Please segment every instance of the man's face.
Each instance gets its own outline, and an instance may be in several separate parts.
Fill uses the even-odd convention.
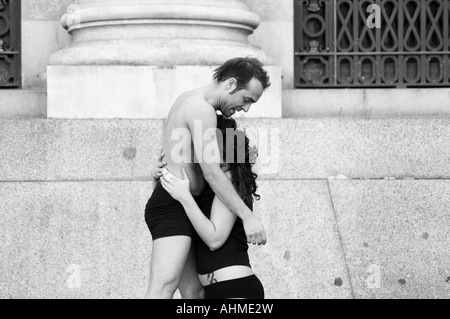
[[[227,117],[230,117],[236,113],[241,111],[248,112],[252,104],[256,103],[261,97],[263,93],[263,87],[260,81],[254,78],[248,84],[247,88],[240,90],[236,91],[236,83],[231,80],[227,86],[228,92],[225,104],[221,109],[222,114]]]

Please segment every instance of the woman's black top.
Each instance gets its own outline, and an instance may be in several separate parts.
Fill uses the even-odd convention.
[[[209,274],[226,267],[235,266],[247,266],[251,267],[248,254],[248,248],[247,239],[241,218],[237,218],[234,226],[225,244],[219,249],[215,251],[211,251],[207,246],[197,234],[197,273],[203,275]],[[208,184],[199,202],[200,208],[207,218],[209,219],[211,215],[211,209],[215,193]],[[251,204],[248,208],[252,209]]]

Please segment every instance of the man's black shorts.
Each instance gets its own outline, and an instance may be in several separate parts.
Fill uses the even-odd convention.
[[[158,182],[146,206],[145,213],[145,220],[149,228],[151,234],[154,241],[161,238],[177,236],[187,236],[193,238],[195,232],[190,221],[189,220],[182,205],[171,196],[162,186],[160,182]],[[200,196],[194,197],[198,203]]]

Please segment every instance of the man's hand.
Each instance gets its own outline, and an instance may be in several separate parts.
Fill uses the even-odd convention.
[[[256,216],[252,214],[244,220],[243,221],[245,231],[247,238],[247,242],[250,244],[261,246],[259,245],[265,245],[267,241],[267,238],[265,232],[264,227],[260,221]]]

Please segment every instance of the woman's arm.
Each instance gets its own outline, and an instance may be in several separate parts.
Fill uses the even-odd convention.
[[[211,209],[211,219],[207,218],[200,209],[195,201],[192,197],[180,202],[183,206],[187,215],[196,231],[205,244],[213,251],[220,249],[228,239],[237,217],[223,204],[217,196],[215,196]]]
[[[179,179],[173,175],[169,180],[162,176],[161,182],[163,186],[173,198],[179,201],[183,206],[188,217],[197,233],[207,246],[213,251],[220,249],[228,238],[235,223],[237,217],[223,204],[216,195],[214,199],[211,208],[211,219],[209,219],[204,215],[191,194],[189,190],[189,180],[186,172],[183,168],[183,180]]]

